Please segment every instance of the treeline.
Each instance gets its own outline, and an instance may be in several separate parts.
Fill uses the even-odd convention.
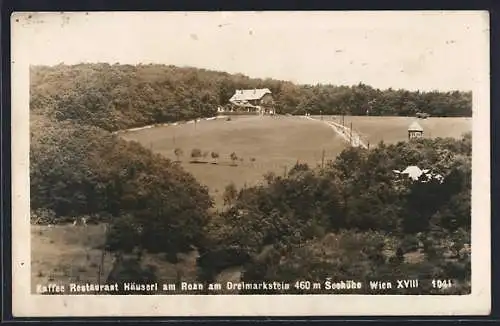
[[[141,65],[102,64],[90,64],[46,66],[31,66],[31,89],[30,106],[38,114],[47,114],[58,120],[67,120],[100,127],[106,130],[111,131],[158,123],[162,123],[216,115],[218,106],[226,105],[236,89],[268,88],[272,91],[278,114],[314,114],[389,115],[412,116],[418,113],[427,113],[433,116],[472,116],[472,94],[468,92],[413,92],[402,90],[379,90],[363,84],[356,85],[351,87],[327,85],[296,85],[290,82],[271,79],[257,79],[238,74],[231,74],[194,68],[184,68],[157,64]]]

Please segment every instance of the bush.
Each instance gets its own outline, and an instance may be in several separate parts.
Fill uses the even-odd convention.
[[[155,269],[152,266],[142,267],[140,262],[137,258],[122,257],[119,255],[116,260],[114,265],[106,281],[108,283],[135,283],[136,285],[143,284],[150,284],[155,282],[158,280]],[[127,291],[123,289],[123,286],[120,286],[120,291],[111,293],[123,295],[126,294],[155,294],[155,292],[144,290],[146,291],[139,291],[135,290]]]
[[[420,246],[420,243],[417,237],[413,235],[405,235],[401,243],[401,248],[404,253],[412,252],[418,250]]]
[[[233,151],[230,155],[230,159],[232,160],[232,165],[236,165],[236,163],[235,163],[238,159],[238,157],[236,153],[234,152]]]
[[[55,224],[57,221],[56,214],[50,209],[42,208],[38,208],[36,209],[31,211],[31,223],[34,224]]]
[[[202,151],[200,149],[196,148],[191,151],[191,158],[192,156],[193,160],[198,161],[202,156]]]
[[[141,235],[137,223],[134,218],[130,215],[126,215],[116,219],[111,225],[107,232],[106,245],[106,249],[110,251],[118,251],[127,253],[131,253],[140,243],[140,237]]]

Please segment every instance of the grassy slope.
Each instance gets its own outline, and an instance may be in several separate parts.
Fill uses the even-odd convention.
[[[357,116],[345,116],[344,120],[345,125],[349,127],[351,122],[354,130],[361,134],[364,140],[368,140],[372,144],[376,144],[382,140],[386,143],[393,143],[407,140],[407,129],[412,122],[416,120],[414,117],[379,117]],[[424,130],[424,137],[428,138],[445,137],[452,137],[456,138],[461,137],[463,133],[467,132],[472,130],[472,118],[444,118],[432,117],[427,119],[419,119],[418,122]],[[322,117],[333,120],[337,122],[342,122],[341,117],[337,116]]]
[[[86,227],[67,225],[58,225],[51,227],[44,225],[31,225],[31,232],[32,264],[31,266],[32,284],[32,288],[37,284],[77,282],[96,282],[99,277],[99,266],[101,262],[102,251],[100,248],[104,243],[105,225],[89,225]],[[107,254],[104,257],[104,263],[100,278],[105,280],[112,266],[113,262],[111,255]]]
[[[153,128],[122,134],[125,139],[134,140],[175,161],[174,148],[179,147],[185,152],[181,160],[185,169],[190,172],[202,183],[209,187],[216,200],[220,202],[220,196],[227,184],[234,182],[237,187],[251,186],[259,182],[265,173],[271,171],[282,175],[286,169],[290,169],[297,161],[315,166],[321,162],[323,149],[325,152],[325,160],[334,158],[346,145],[329,127],[319,125],[300,117],[234,116],[232,121],[219,120],[207,121],[202,121],[195,125],[191,124]],[[217,164],[192,164],[190,156],[192,148],[198,148],[204,151],[215,151],[221,154]],[[245,160],[235,167],[231,166],[230,154],[234,152]],[[255,162],[250,162],[251,157],[256,158]],[[207,161],[212,161],[209,154]]]
[[[221,197],[224,187],[232,181],[239,187],[251,186],[259,182],[264,174],[270,171],[281,174],[298,160],[315,166],[321,162],[322,150],[325,149],[325,160],[332,159],[347,145],[328,127],[320,125],[299,117],[281,117],[239,116],[230,121],[220,120],[202,121],[195,125],[191,124],[153,128],[122,134],[125,139],[134,140],[175,161],[174,148],[179,147],[185,152],[181,158],[183,167],[191,173],[203,184],[208,186],[217,203],[221,204]],[[360,133],[365,141],[375,144],[382,140],[388,144],[407,139],[407,127],[416,119],[409,117],[383,117],[345,116],[345,123],[348,127],[353,122],[353,128]],[[472,129],[472,120],[468,118],[431,118],[418,121],[424,129],[424,137],[460,137],[463,133]],[[191,164],[190,152],[195,147],[207,152],[215,151],[221,154],[217,164]],[[232,151],[245,160],[236,167],[230,166],[231,161],[229,156]],[[323,117],[340,122],[339,117]],[[251,157],[256,158],[255,162],[250,162]],[[206,161],[212,161],[209,154]]]
[[[56,225],[49,227],[45,225],[31,225],[31,241],[32,255],[31,266],[32,290],[35,290],[37,284],[46,285],[50,283],[66,284],[72,282],[81,283],[99,281],[99,268],[101,261],[102,253],[101,249],[105,241],[105,224],[97,225],[78,226],[68,225]],[[196,280],[196,251],[188,255],[180,255],[178,264],[169,263],[157,255],[145,254],[142,261],[142,266],[152,265],[156,267],[158,276],[163,280],[176,281],[179,277],[184,281]],[[102,283],[104,283],[114,264],[113,255],[107,252],[104,256],[104,262],[100,277]]]

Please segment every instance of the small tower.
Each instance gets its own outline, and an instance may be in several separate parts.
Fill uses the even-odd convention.
[[[408,128],[408,138],[409,140],[422,138],[423,136],[423,129],[417,121],[414,121]]]

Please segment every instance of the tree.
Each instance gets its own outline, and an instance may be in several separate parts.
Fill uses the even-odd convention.
[[[292,174],[299,173],[305,171],[309,171],[310,169],[307,163],[300,163],[297,161],[295,165],[290,169],[289,175],[294,175]]]
[[[238,193],[238,192],[234,183],[231,183],[226,186],[223,194],[224,204],[225,205],[231,205],[237,197]]]
[[[180,160],[180,158],[183,154],[183,150],[180,148],[175,148],[174,153],[176,157],[178,163]]]
[[[230,158],[232,161],[232,165],[235,166],[236,166],[236,162],[238,159],[238,157],[235,152],[233,152],[230,154]]]
[[[208,153],[210,152],[206,151],[202,153],[204,154],[202,155],[205,160],[208,156],[210,154]]]
[[[217,152],[212,151],[211,154],[211,156],[214,161],[214,162],[212,163],[217,164],[217,161],[219,157],[219,153]]]
[[[196,162],[198,162],[200,157],[202,156],[202,151],[200,149],[196,148],[192,150],[191,155],[192,159]]]
[[[124,283],[131,282],[152,283],[157,281],[156,268],[150,265],[145,268],[141,267],[141,262],[135,258],[126,258],[119,254],[118,253],[113,266],[106,280],[107,283]],[[134,290],[127,290],[120,288],[116,294],[124,295],[125,294],[154,294],[154,292],[144,290],[140,291]]]
[[[136,220],[130,215],[125,215],[115,221],[111,226],[107,233],[106,246],[107,250],[111,251],[115,251],[127,253],[131,253],[140,243],[140,233],[138,232],[139,228],[136,224]]]

